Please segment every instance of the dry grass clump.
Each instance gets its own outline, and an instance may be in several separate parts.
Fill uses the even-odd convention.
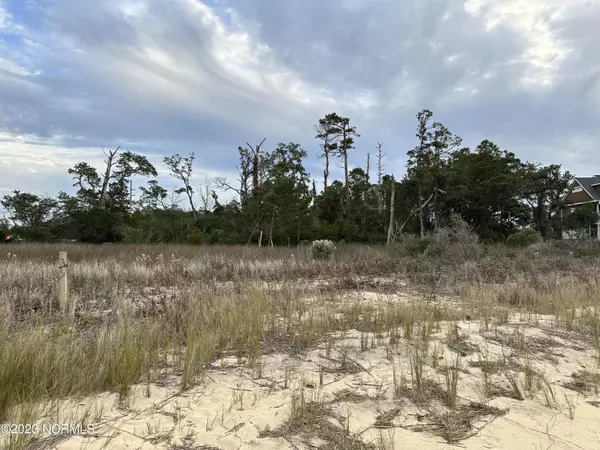
[[[477,347],[471,344],[467,335],[460,333],[458,325],[454,324],[450,330],[448,334],[446,344],[450,350],[464,357],[476,352],[477,351]]]
[[[586,370],[582,370],[571,375],[572,379],[570,381],[563,383],[563,386],[567,388],[580,393],[585,394],[593,392],[596,394],[598,394],[600,390],[600,373],[594,373]]]
[[[449,443],[457,443],[477,433],[478,429],[474,432],[474,425],[479,421],[485,418],[492,419],[506,414],[508,410],[503,410],[491,406],[478,403],[471,402],[468,404],[462,405],[456,410],[450,412],[438,413],[436,412],[428,415],[429,424],[422,426],[434,434],[443,438]]]
[[[375,399],[370,396],[366,394],[358,392],[348,388],[346,388],[339,391],[333,392],[333,398],[332,403],[360,403]]]
[[[396,407],[389,410],[378,415],[374,424],[373,425],[374,428],[393,428],[396,426],[393,421],[397,417],[402,413],[402,408]]]
[[[313,392],[311,398],[307,398],[304,389],[298,389],[292,396],[289,417],[285,422],[275,429],[266,428],[259,433],[259,437],[283,437],[291,443],[290,439],[296,436],[300,437],[307,446],[324,450],[373,450],[374,446],[363,442],[359,437],[351,434],[347,427],[340,426],[339,423],[343,422],[343,418],[338,417],[328,405],[324,403],[318,392]]]

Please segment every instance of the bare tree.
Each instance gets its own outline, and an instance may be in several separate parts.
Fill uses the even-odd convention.
[[[253,196],[257,194],[260,183],[260,166],[261,162],[260,157],[260,151],[261,147],[266,140],[265,137],[259,144],[254,147],[247,142],[246,143],[248,149],[249,147],[252,157],[252,188],[253,188],[252,192]]]
[[[239,158],[238,175],[239,188],[234,187],[223,177],[218,177],[214,179],[215,184],[218,189],[235,191],[239,196],[242,204],[249,198],[251,192],[252,196],[257,193],[259,187],[262,182],[262,171],[263,165],[261,162],[261,148],[267,138],[264,138],[259,144],[253,147],[246,142],[246,147],[238,147]],[[250,180],[252,180],[252,186],[250,186]]]
[[[105,174],[103,179],[102,184],[99,201],[100,206],[104,208],[106,201],[106,197],[109,184],[114,166],[117,164],[116,156],[121,148],[119,147],[115,148],[117,149],[107,152],[103,150],[103,152],[106,157],[105,161],[106,165]]]
[[[213,182],[207,177],[205,177],[204,184],[200,186],[199,193],[202,205],[202,209],[204,213],[206,213],[212,210],[214,206],[215,200],[214,202],[215,192],[213,186]]]
[[[412,217],[417,212],[421,213],[422,210],[427,207],[432,200],[436,197],[438,193],[442,194],[446,194],[446,191],[439,189],[435,186],[434,190],[430,196],[425,202],[421,204],[411,212],[403,223],[402,226],[397,229],[397,234],[400,235],[408,222]]]
[[[384,169],[383,158],[385,155],[382,150],[383,144],[379,142],[377,144],[377,169],[378,173],[377,190],[378,210],[380,214],[381,214],[385,207],[383,199],[382,184],[383,173]]]
[[[383,158],[385,155],[383,152],[382,147],[383,149],[383,144],[379,142],[377,144],[378,154],[377,152],[378,176],[378,185],[381,185],[382,181],[383,173],[384,169]]]

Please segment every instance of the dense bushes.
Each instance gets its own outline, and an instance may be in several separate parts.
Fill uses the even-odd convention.
[[[543,239],[541,234],[539,232],[532,229],[524,229],[516,232],[508,236],[506,242],[508,246],[522,248],[528,247],[534,244],[540,243]]]

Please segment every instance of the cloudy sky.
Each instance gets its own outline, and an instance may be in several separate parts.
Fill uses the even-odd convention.
[[[415,112],[426,107],[472,148],[485,137],[527,160],[558,164],[578,175],[600,174],[600,1],[594,0],[81,0],[0,0],[0,195],[14,189],[53,195],[72,186],[66,169],[81,160],[102,164],[102,150],[119,146],[145,154],[161,169],[160,161],[165,154],[196,152],[198,184],[206,177],[225,176],[234,179],[238,145],[267,139],[264,149],[273,148],[277,142],[299,141],[309,153],[308,171],[320,178],[317,144],[312,127],[322,115],[334,111],[350,117],[361,135],[350,163],[363,166],[367,152],[374,152],[378,140],[384,143],[388,171],[403,175],[406,151],[415,145]]]

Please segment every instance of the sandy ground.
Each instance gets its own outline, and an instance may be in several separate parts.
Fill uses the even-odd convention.
[[[261,363],[251,368],[231,358],[215,362],[200,385],[186,392],[179,392],[177,373],[151,386],[139,385],[127,406],[119,405],[116,394],[106,394],[65,404],[60,409],[63,421],[87,414],[102,416],[94,424],[94,435],[51,437],[38,441],[35,448],[50,448],[63,450],[102,449],[305,449],[325,444],[319,432],[301,433],[268,433],[283,428],[290,416],[292,400],[300,397],[328,407],[330,423],[375,449],[514,449],[600,449],[600,398],[591,385],[577,384],[576,373],[599,374],[598,356],[590,344],[569,333],[554,331],[551,318],[540,317],[533,321],[512,314],[508,323],[486,330],[477,322],[442,323],[429,340],[422,376],[445,391],[447,366],[458,367],[457,409],[449,411],[435,394],[426,402],[415,402],[409,393],[412,380],[411,360],[414,354],[414,341],[403,339],[391,346],[388,337],[352,331],[336,337],[333,347],[324,344],[304,355],[275,354],[264,356]],[[458,443],[448,443],[439,430],[439,414],[446,411],[449,431],[460,426],[449,419],[460,416],[461,407],[473,410],[472,402],[496,408],[497,414],[478,413],[471,417],[468,428]],[[521,400],[511,398],[510,375],[517,379],[525,398]],[[483,360],[502,367],[496,371],[488,371],[490,384],[484,385]],[[379,294],[365,292],[349,301],[379,302]],[[533,387],[527,392],[527,370],[544,376],[528,380]],[[493,386],[494,395],[484,396],[485,386]],[[398,386],[406,387],[395,395]],[[449,340],[452,333],[460,339]]]

